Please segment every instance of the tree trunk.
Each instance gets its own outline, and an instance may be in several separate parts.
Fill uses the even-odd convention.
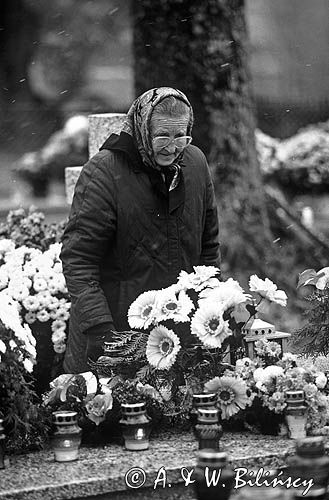
[[[255,126],[253,105],[250,88],[250,78],[247,67],[247,37],[244,16],[244,2],[240,0],[209,0],[205,2],[198,0],[134,0],[133,5],[135,80],[136,95],[154,86],[174,86],[187,94],[195,111],[194,141],[207,155],[213,172],[219,208],[224,258],[229,267],[241,263],[247,264],[246,256],[253,262],[266,260],[266,249],[271,238],[266,212],[264,192],[255,146],[254,132]]]

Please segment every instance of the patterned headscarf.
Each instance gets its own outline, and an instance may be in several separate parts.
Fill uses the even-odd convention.
[[[176,89],[168,87],[162,87],[149,90],[140,96],[134,101],[129,110],[123,126],[122,131],[132,136],[137,146],[139,152],[145,164],[158,170],[161,168],[155,163],[150,132],[150,123],[153,111],[156,105],[168,96],[173,96],[187,104],[190,110],[187,131],[187,135],[191,135],[193,120],[193,111],[190,103],[185,95],[180,91]],[[176,166],[183,154],[183,151],[175,161]]]

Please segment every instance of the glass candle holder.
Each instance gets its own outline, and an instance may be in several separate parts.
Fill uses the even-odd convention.
[[[298,439],[306,437],[307,409],[305,404],[305,400],[304,391],[300,390],[294,391],[285,391],[285,397],[287,405],[285,412],[285,418],[286,422],[289,432],[289,437],[293,439]]]
[[[55,460],[59,462],[64,462],[73,461],[78,459],[79,449],[81,442],[81,437],[82,431],[77,422],[77,412],[73,411],[54,411],[52,414],[54,424],[56,428],[51,439],[51,444],[54,452]]]
[[[198,410],[204,408],[216,409],[216,393],[201,393],[197,394],[192,394],[192,408],[189,415],[190,421],[193,427],[197,424],[197,420]]]
[[[149,438],[151,430],[151,418],[146,414],[145,403],[136,403],[132,404],[126,403],[128,404],[121,404],[122,416],[120,421],[126,449],[132,451],[139,451],[149,449]]]
[[[211,449],[203,449],[198,452],[197,457],[197,465],[194,472],[195,481],[194,486],[198,500],[227,500],[230,496],[235,477],[234,472],[227,465],[227,455],[226,453]],[[214,482],[210,482],[211,478],[214,478]]]
[[[195,427],[195,435],[199,442],[199,449],[209,448],[219,450],[219,441],[223,433],[222,427],[218,421],[219,417],[219,413],[218,409],[214,408],[199,408],[198,410],[197,423]]]
[[[5,436],[3,424],[3,419],[0,419],[0,469],[4,469],[5,467]]]
[[[296,453],[294,456],[287,458],[289,476],[293,479],[301,478],[302,480],[309,481],[312,479],[313,485],[310,491],[309,495],[313,498],[318,500],[327,498],[327,493],[329,478],[329,458],[325,453],[325,442],[323,436],[311,436],[297,441],[296,446]],[[295,498],[305,498],[305,493],[303,496],[303,488],[294,488],[294,492]]]

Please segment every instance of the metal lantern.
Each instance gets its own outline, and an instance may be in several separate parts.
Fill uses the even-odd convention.
[[[201,449],[197,455],[197,465],[194,472],[195,481],[194,485],[196,494],[198,500],[227,500],[230,496],[234,481],[235,473],[227,465],[227,454],[218,450],[210,449]],[[215,478],[212,483],[208,480]]]
[[[0,419],[0,469],[4,469],[5,467],[5,437],[3,423],[3,419]]]
[[[198,394],[193,394],[192,397],[192,408],[190,412],[190,420],[192,425],[195,426],[197,422],[198,409],[206,408],[211,409],[216,409],[216,393],[202,393]]]
[[[297,439],[306,437],[307,410],[307,406],[305,404],[305,396],[303,390],[285,391],[285,398],[287,405],[285,412],[285,418],[289,432],[289,437],[293,439]]]
[[[288,345],[288,340],[291,336],[291,334],[286,332],[276,331],[275,325],[262,320],[258,318],[248,321],[242,331],[243,336],[244,334],[244,340],[247,346],[247,356],[252,359],[255,357],[254,345],[257,340],[264,339],[276,342],[281,346],[282,352],[286,352]]]
[[[199,449],[209,448],[212,449],[219,449],[219,441],[223,433],[222,427],[219,423],[219,410],[215,408],[198,408],[197,424],[195,426],[195,435],[199,442]]]
[[[151,418],[146,414],[145,403],[135,403],[133,404],[121,404],[122,416],[120,422],[125,443],[125,447],[127,450],[134,451],[146,450],[149,446],[149,437],[151,430]]]
[[[59,462],[64,462],[73,461],[78,459],[79,449],[81,442],[82,429],[77,425],[77,412],[73,411],[56,411],[52,413],[53,418],[53,422],[56,427],[56,429],[52,436],[51,441],[52,447],[54,452],[55,460]]]

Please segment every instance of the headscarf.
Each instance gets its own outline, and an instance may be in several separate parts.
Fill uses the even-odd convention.
[[[162,170],[156,163],[154,157],[150,132],[150,123],[153,111],[156,105],[166,97],[173,96],[187,104],[189,108],[189,120],[187,130],[187,135],[191,135],[193,120],[193,111],[190,103],[185,95],[180,91],[176,89],[168,87],[162,87],[149,90],[144,93],[135,100],[128,111],[122,130],[122,131],[132,136],[144,163],[149,166],[158,170]],[[183,154],[183,151],[175,161],[175,165],[177,166]]]

